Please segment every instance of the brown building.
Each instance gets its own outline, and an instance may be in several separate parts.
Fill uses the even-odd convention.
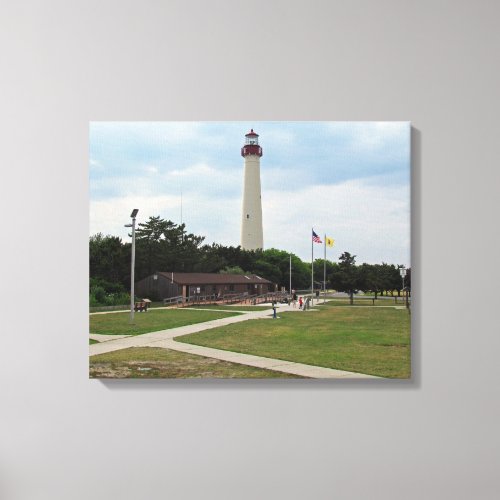
[[[180,296],[187,298],[196,295],[214,295],[222,296],[234,293],[248,293],[249,296],[262,294],[275,291],[276,287],[272,282],[253,274],[242,275],[234,274],[197,273],[157,272],[136,283],[136,292],[137,296],[150,298],[154,300],[162,300],[168,298]]]

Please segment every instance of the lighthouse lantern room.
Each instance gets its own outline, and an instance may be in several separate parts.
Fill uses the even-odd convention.
[[[245,135],[245,145],[241,149],[241,155],[244,157],[248,155],[258,155],[260,158],[262,155],[262,149],[259,145],[258,138],[260,136],[251,129],[251,131]]]

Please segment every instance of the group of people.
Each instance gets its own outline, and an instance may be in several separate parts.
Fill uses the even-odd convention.
[[[296,291],[292,289],[291,300],[289,296],[286,300],[286,303],[289,305],[291,301],[293,309],[297,307],[297,301],[299,305],[299,309],[304,311],[309,309],[310,297],[307,297],[305,301],[303,297],[298,297]],[[277,305],[276,298],[272,300],[273,313],[273,317],[276,318],[276,311]]]
[[[301,310],[305,310],[307,306],[308,302],[307,300],[305,304],[302,296],[300,297],[298,297],[298,302],[300,311]],[[293,308],[296,308],[297,300],[297,294],[295,290],[292,290],[292,304]]]

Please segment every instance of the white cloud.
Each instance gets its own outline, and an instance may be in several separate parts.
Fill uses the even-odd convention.
[[[120,237],[127,242],[129,229],[123,227],[130,222],[130,213],[135,208],[139,208],[138,222],[144,222],[148,220],[150,216],[155,216],[159,215],[164,218],[177,220],[178,221],[180,217],[180,198],[171,196],[125,196],[99,201],[90,201],[90,234],[92,235],[100,232],[106,235],[109,234]]]
[[[265,141],[269,143],[284,144],[289,144],[294,142],[296,138],[296,134],[289,130],[270,129],[266,132],[265,137]]]
[[[139,208],[137,223],[145,222],[152,216],[159,216],[177,223],[181,223],[181,200],[180,196],[128,197],[110,199],[103,201],[91,201],[90,206],[90,235],[100,232],[106,235],[109,234],[121,237],[123,241],[129,241],[129,230],[123,226],[130,222],[129,216],[133,208]],[[182,220],[185,224],[188,232],[207,237],[204,242],[209,244],[213,242],[235,246],[239,245],[239,231],[241,203],[239,199],[219,199],[207,196],[192,195],[182,196]]]
[[[92,180],[92,188],[95,193],[115,193],[115,197],[130,196],[134,195],[138,197],[156,197],[166,194],[173,196],[180,195],[181,190],[185,193],[196,191],[202,194],[213,194],[230,193],[230,197],[237,193],[241,193],[242,181],[242,168],[237,168],[233,170],[223,171],[207,164],[200,163],[181,169],[167,170],[155,165],[142,165],[136,173],[128,176],[96,178]]]
[[[409,213],[409,184],[396,183],[394,175],[387,173],[387,183],[381,176],[382,169],[372,170],[378,174],[370,179],[371,165],[384,164],[394,156],[400,162],[409,152],[409,122],[352,123],[326,123],[322,126],[307,124],[281,128],[271,124],[266,132],[266,143],[275,143],[273,151],[301,137],[297,131],[304,130],[311,156],[307,167],[297,168],[297,157],[277,164],[276,153],[273,165],[263,161],[261,173],[265,248],[275,247],[294,252],[306,261],[310,258],[311,241],[310,236],[312,225],[322,237],[325,232],[337,240],[336,248],[328,250],[328,257],[335,261],[344,250],[358,255],[358,262],[388,262],[409,265],[410,218]],[[214,128],[195,122],[171,123],[110,123],[92,124],[97,144],[106,143],[108,157],[91,156],[91,173],[91,234],[102,232],[127,238],[127,230],[122,226],[129,222],[130,209],[139,208],[139,221],[145,222],[152,215],[180,222],[182,192],[183,218],[189,232],[205,236],[207,243],[216,242],[227,245],[239,245],[243,164],[238,155],[234,154],[234,167],[226,159],[227,152],[220,149],[229,139],[238,140],[232,125],[214,124]],[[116,151],[130,159],[127,169],[98,169],[97,159],[106,165],[120,164],[122,157],[115,159]],[[323,154],[334,155],[337,176],[323,163],[320,170],[315,161]],[[322,246],[315,245],[316,256],[322,256]],[[130,151],[121,152],[122,144],[130,145]],[[318,134],[317,140],[309,137],[311,130]],[[334,179],[352,179],[337,185]],[[332,147],[325,152],[321,147],[326,144]],[[317,152],[312,146],[316,140],[319,148]],[[182,143],[178,150],[173,147],[177,143]],[[193,160],[184,169],[189,157]]]
[[[404,144],[409,132],[408,123],[394,122],[376,122],[369,124],[365,124],[357,133],[353,142],[367,148],[381,148],[384,144],[394,142],[396,139],[399,142]]]
[[[157,166],[153,165],[145,165],[144,164],[143,169],[147,174],[157,174],[159,170]]]
[[[327,258],[335,261],[344,250],[356,255],[358,262],[378,263],[383,261],[397,264],[402,263],[409,265],[410,218],[409,209],[409,191],[396,187],[384,187],[371,185],[366,181],[349,181],[338,185],[308,187],[294,192],[270,191],[263,194],[264,239],[266,248],[273,247],[289,250],[299,255],[302,259],[310,260],[311,250],[311,227],[322,237],[326,233],[337,241],[335,247],[327,250]],[[323,257],[323,245],[315,245],[314,249],[316,257]]]
[[[358,262],[378,263],[383,262],[410,265],[409,256],[410,223],[409,210],[409,192],[393,186],[384,187],[372,185],[367,181],[351,181],[336,185],[308,187],[298,191],[266,190],[262,192],[263,208],[264,240],[265,248],[273,247],[293,252],[306,261],[310,260],[312,226],[322,238],[325,232],[336,240],[335,248],[327,250],[327,258],[335,261],[344,250],[356,255]],[[183,196],[183,219],[189,232],[205,236],[205,241],[237,246],[240,240],[241,199],[237,197],[225,198],[192,192]],[[158,216],[180,223],[181,201],[179,196],[130,196],[102,201],[92,201],[90,207],[90,234],[98,232],[120,236],[126,241],[128,230],[122,226],[129,222],[129,214],[133,208],[139,208],[138,222],[145,222],[151,216]],[[323,257],[323,245],[314,245],[315,257]]]
[[[171,171],[167,173],[167,176],[178,177],[182,177],[187,179],[191,177],[195,178],[199,176],[210,176],[217,175],[219,172],[214,168],[208,165],[202,163],[200,164],[196,164],[186,168],[180,170],[176,169]]]

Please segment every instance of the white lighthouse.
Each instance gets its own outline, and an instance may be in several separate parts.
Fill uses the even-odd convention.
[[[252,130],[245,135],[245,144],[241,149],[241,154],[244,159],[244,181],[242,211],[241,238],[241,248],[247,250],[263,249],[262,207],[261,202],[260,163],[260,158],[262,155],[262,149],[258,143],[258,135]]]

